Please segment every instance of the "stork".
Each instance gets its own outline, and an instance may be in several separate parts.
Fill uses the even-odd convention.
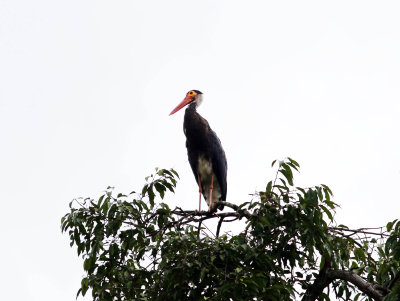
[[[227,185],[227,162],[225,154],[220,141],[216,134],[210,127],[208,123],[196,110],[203,100],[203,93],[197,90],[190,90],[184,99],[170,114],[171,115],[175,113],[187,105],[185,112],[183,128],[186,139],[186,144],[189,162],[193,172],[196,181],[199,187],[199,211],[201,208],[201,196],[202,194],[209,207],[209,212],[214,212],[218,209],[222,210],[225,206],[214,204],[218,201],[226,201]]]

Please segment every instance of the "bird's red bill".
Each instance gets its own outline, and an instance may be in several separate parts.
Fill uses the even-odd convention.
[[[193,100],[190,96],[186,96],[182,102],[168,115],[171,115],[175,113],[191,102]]]

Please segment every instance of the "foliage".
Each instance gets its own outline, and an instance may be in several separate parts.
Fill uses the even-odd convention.
[[[68,232],[72,246],[76,244],[78,255],[84,258],[83,267],[86,273],[77,294],[85,295],[90,288],[94,300],[298,300],[327,300],[334,295],[337,300],[400,300],[400,222],[396,220],[389,222],[385,228],[374,228],[350,229],[344,225],[336,225],[334,218],[337,205],[331,199],[332,193],[328,186],[322,185],[308,188],[294,187],[293,172],[299,169],[299,165],[295,160],[288,158],[282,161],[272,163],[278,167],[275,179],[267,183],[265,191],[257,192],[252,201],[237,205],[225,202],[225,207],[232,210],[213,214],[203,211],[184,211],[179,208],[172,209],[163,201],[167,191],[174,192],[179,175],[173,170],[159,169],[147,179],[141,193],[116,194],[110,188],[96,200],[90,198],[74,200],[70,205],[70,212],[62,218],[62,232]],[[240,219],[245,221],[243,228],[236,233],[229,232],[219,235],[221,225],[234,222]],[[204,221],[218,218],[217,236],[205,230]]]

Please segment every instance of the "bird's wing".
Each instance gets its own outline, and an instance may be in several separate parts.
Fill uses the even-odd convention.
[[[188,141],[186,141],[186,145],[188,152],[188,159],[192,170],[195,178],[196,183],[198,183],[198,176],[197,172],[198,168],[198,162],[197,157],[198,159],[198,153],[194,151],[196,150],[191,149],[190,145],[189,145]]]
[[[223,149],[221,143],[219,139],[213,130],[210,130],[210,137],[211,151],[213,171],[217,179],[221,189],[221,200],[226,202],[227,186],[227,160]]]

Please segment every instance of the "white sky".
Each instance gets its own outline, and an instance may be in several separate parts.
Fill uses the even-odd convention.
[[[400,182],[400,145],[398,134],[400,127],[400,4],[396,1],[205,1],[108,1],[0,0],[0,181],[2,205],[0,224],[1,291],[3,300],[74,300],[83,272],[82,262],[69,246],[68,236],[60,234],[60,219],[68,210],[68,203],[75,197],[97,197],[109,184],[122,193],[141,188],[145,177],[157,167],[174,168],[182,175],[175,195],[168,195],[171,202],[193,210],[197,205],[197,187],[187,160],[182,124],[184,111],[169,117],[169,113],[183,98],[189,89],[198,89],[204,93],[204,101],[199,110],[220,137],[228,158],[228,201],[237,203],[249,200],[248,194],[263,188],[272,175],[270,161],[290,156],[303,166],[295,184],[299,185],[328,184],[335,194],[335,201],[343,206],[336,215],[338,220],[353,227],[382,225],[400,216],[398,190]]]

